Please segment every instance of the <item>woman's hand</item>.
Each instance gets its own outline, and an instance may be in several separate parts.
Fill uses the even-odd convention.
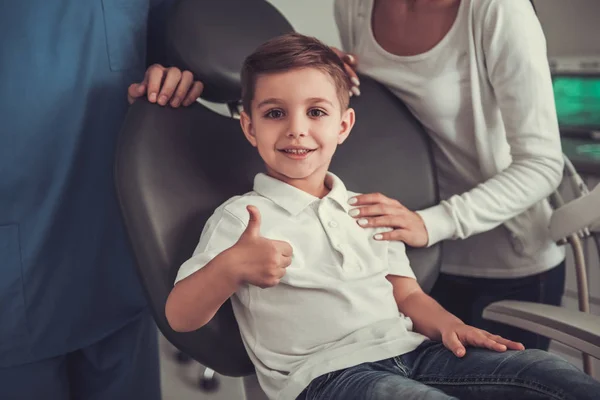
[[[350,96],[354,95],[359,96],[360,94],[359,85],[360,87],[360,82],[356,73],[355,70],[358,64],[356,56],[349,53],[345,53],[339,49],[331,47],[334,52],[338,55],[344,64],[345,70],[349,78],[352,85],[350,92]]]
[[[396,200],[391,199],[380,193],[373,193],[359,195],[349,200],[350,205],[358,206],[350,211],[350,215],[357,219],[357,223],[363,227],[385,227],[392,228],[391,231],[377,234],[373,237],[377,240],[382,240],[401,241],[412,247],[425,247],[429,240],[428,234],[424,223],[421,217],[416,213],[408,209]]]
[[[131,84],[128,89],[128,100],[131,105],[137,98],[147,95],[149,102],[158,104],[164,107],[168,102],[171,107],[177,108],[181,105],[188,106],[192,104],[200,95],[203,89],[203,84],[199,81],[194,81],[193,74],[189,71],[182,71],[175,67],[165,67],[158,64],[154,64],[148,68],[142,82]]]
[[[479,347],[488,349],[499,352],[503,352],[507,350],[524,350],[524,346],[520,343],[506,339],[498,335],[494,335],[486,331],[462,323],[458,323],[451,326],[441,332],[443,345],[458,357],[462,357],[466,354],[466,350],[465,346]]]

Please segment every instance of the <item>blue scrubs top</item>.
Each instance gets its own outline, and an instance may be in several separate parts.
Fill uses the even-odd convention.
[[[127,110],[127,86],[142,79],[146,65],[147,20],[152,4],[160,1],[140,0],[29,0],[10,2],[0,13],[0,178],[0,367],[35,361],[72,351],[95,342],[128,323],[144,310],[146,303],[135,271],[114,188],[113,165],[117,135]]]

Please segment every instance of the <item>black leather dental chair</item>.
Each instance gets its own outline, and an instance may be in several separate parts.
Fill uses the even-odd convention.
[[[229,300],[206,326],[192,333],[177,333],[170,328],[164,314],[166,300],[171,290],[179,266],[192,255],[206,221],[220,204],[231,197],[251,190],[254,176],[264,168],[256,151],[244,138],[237,117],[241,92],[239,72],[244,58],[267,39],[292,31],[292,27],[276,9],[264,0],[179,0],[168,19],[167,44],[171,63],[183,69],[189,69],[205,84],[202,100],[187,108],[171,109],[140,100],[131,106],[121,132],[117,153],[115,176],[119,199],[140,277],[151,309],[160,331],[174,346],[200,363],[222,375],[239,377],[253,376],[254,369],[244,349]],[[381,192],[400,201],[410,209],[421,209],[438,203],[434,168],[427,135],[402,102],[381,85],[361,75],[361,96],[351,98],[351,106],[356,110],[357,122],[348,139],[338,150],[330,169],[339,176],[350,190],[361,192]],[[414,272],[425,291],[429,291],[437,277],[441,256],[440,245],[424,249],[408,249]],[[247,400],[259,399],[261,394],[248,392]]]
[[[164,336],[180,350],[218,373],[230,376],[246,376],[254,372],[243,346],[230,304],[226,303],[209,324],[193,333],[176,333],[169,327],[164,312],[165,303],[179,266],[192,255],[205,222],[215,208],[231,196],[251,190],[254,175],[264,169],[256,150],[245,139],[235,115],[241,92],[239,72],[244,58],[265,40],[293,30],[285,18],[264,0],[182,0],[176,4],[167,29],[170,56],[174,64],[192,71],[206,85],[202,98],[208,101],[228,105],[234,116],[220,114],[198,103],[187,108],[173,109],[138,101],[130,109],[122,130],[117,154],[116,181],[120,202],[143,285],[157,324]],[[380,192],[397,199],[414,210],[436,204],[437,197],[433,166],[426,136],[419,125],[400,101],[380,85],[361,76],[362,96],[352,99],[351,106],[356,110],[357,122],[349,138],[335,155],[331,170],[344,180],[349,189],[361,192]],[[440,259],[440,247],[409,251],[416,275],[426,290],[431,288],[436,278]]]

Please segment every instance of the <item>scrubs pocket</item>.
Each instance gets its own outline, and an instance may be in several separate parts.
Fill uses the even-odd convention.
[[[17,224],[0,225],[0,354],[13,346],[17,342],[22,340],[27,333],[25,313],[25,305],[22,276],[21,257],[19,238],[19,228]]]
[[[136,68],[140,69],[144,69],[146,48],[147,26],[149,7],[149,0],[102,0],[109,63],[111,71],[122,71]]]

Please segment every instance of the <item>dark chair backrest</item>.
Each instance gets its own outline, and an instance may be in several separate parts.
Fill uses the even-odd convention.
[[[254,175],[264,169],[256,150],[243,137],[238,120],[218,114],[198,103],[183,109],[164,108],[139,100],[130,108],[120,136],[115,170],[118,195],[142,282],[158,327],[171,343],[206,366],[224,375],[239,376],[251,374],[254,370],[245,352],[229,301],[206,326],[193,333],[175,333],[169,326],[164,313],[165,303],[179,267],[193,252],[205,222],[216,207],[232,196],[251,190]],[[366,77],[361,77],[361,96],[352,99],[351,106],[356,110],[357,122],[349,138],[335,155],[331,170],[343,179],[350,190],[361,192],[381,192],[402,202],[410,208],[418,209],[436,204],[437,194],[430,148],[424,132],[402,103],[382,86]],[[264,0],[224,1],[181,0],[170,18],[170,41],[179,65],[193,70],[206,83],[206,95],[213,100],[232,101],[240,97],[239,70],[244,57],[263,41],[291,29],[284,17]],[[409,250],[409,256],[421,285],[428,291],[437,277],[440,255],[439,245],[427,249]],[[197,29],[214,32],[211,36],[205,37]],[[223,71],[218,63],[227,64]]]

